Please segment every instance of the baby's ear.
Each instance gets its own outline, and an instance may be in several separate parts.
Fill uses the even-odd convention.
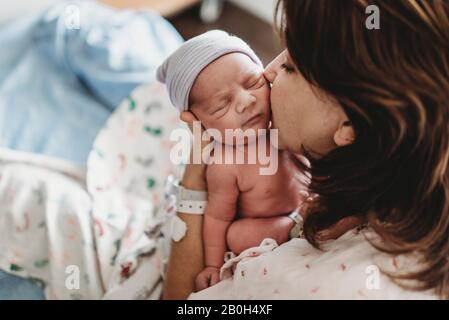
[[[188,111],[183,111],[185,112],[181,112],[180,117],[180,119],[188,124],[192,124],[194,121],[198,121],[198,120],[194,114],[192,112]]]

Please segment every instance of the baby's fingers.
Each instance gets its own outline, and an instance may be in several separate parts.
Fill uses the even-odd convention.
[[[212,273],[211,275],[210,282],[210,286],[212,286],[216,284],[220,281],[219,273],[217,271],[216,273]]]
[[[199,274],[196,279],[195,281],[195,285],[196,291],[200,291],[207,288],[208,287],[209,279],[205,275],[201,274]]]

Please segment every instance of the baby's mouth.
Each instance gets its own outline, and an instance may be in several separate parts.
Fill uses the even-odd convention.
[[[252,125],[256,123],[260,118],[261,114],[257,114],[253,116],[246,121],[243,125],[243,127],[247,127]]]

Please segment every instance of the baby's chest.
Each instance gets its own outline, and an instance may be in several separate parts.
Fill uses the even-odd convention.
[[[239,182],[240,191],[244,194],[255,194],[259,197],[271,197],[279,195],[290,183],[291,178],[289,172],[284,172],[284,168],[278,168],[278,170],[272,174],[268,175],[264,175],[260,174],[259,167],[258,165],[246,165],[240,172],[240,177]]]

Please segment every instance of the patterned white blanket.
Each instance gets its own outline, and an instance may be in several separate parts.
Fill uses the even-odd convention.
[[[165,222],[174,212],[164,197],[164,183],[168,175],[179,175],[181,168],[173,165],[169,158],[169,151],[173,143],[168,139],[172,130],[181,126],[175,111],[170,105],[163,87],[157,84],[138,87],[120,106],[97,137],[88,161],[87,170],[56,159],[3,149],[0,152],[0,268],[17,275],[38,279],[45,284],[46,297],[50,299],[97,299],[101,298],[146,299],[158,299],[161,292],[162,276],[169,246],[168,238],[164,234]]]

